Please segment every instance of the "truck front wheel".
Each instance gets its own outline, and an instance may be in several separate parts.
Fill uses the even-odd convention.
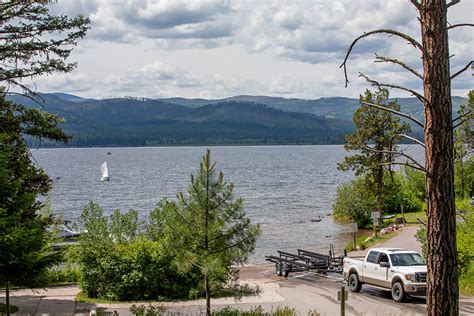
[[[359,292],[361,289],[362,284],[358,278],[358,277],[357,273],[351,273],[349,276],[348,281],[349,289],[353,292]]]
[[[402,302],[405,300],[406,296],[406,294],[402,283],[400,282],[395,282],[392,286],[392,292],[391,290],[393,300],[397,302]]]

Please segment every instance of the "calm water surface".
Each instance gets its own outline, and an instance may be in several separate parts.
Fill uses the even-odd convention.
[[[337,170],[336,163],[342,161],[346,153],[342,146],[319,145],[315,146],[265,146],[211,147],[213,159],[217,164],[217,169],[224,172],[226,181],[235,183],[235,195],[243,198],[246,211],[252,221],[261,225],[262,233],[250,263],[263,263],[265,255],[275,254],[277,250],[294,251],[299,248],[327,253],[331,242],[339,252],[350,239],[350,226],[335,222],[331,214],[337,186],[351,179],[352,175]],[[163,196],[174,200],[177,192],[186,191],[191,176],[198,168],[207,147],[143,147],[139,148],[89,148],[39,149],[33,152],[36,162],[43,167],[53,180],[53,189],[50,195],[54,212],[63,214],[65,219],[76,221],[85,205],[91,200],[98,203],[108,214],[113,209],[127,210],[132,208],[138,210],[143,219]],[[107,182],[100,181],[100,166],[106,159],[111,180]],[[321,222],[311,222],[317,218],[322,218]]]

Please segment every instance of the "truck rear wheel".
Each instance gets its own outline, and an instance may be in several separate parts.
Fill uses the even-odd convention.
[[[361,290],[362,284],[358,278],[358,277],[357,273],[354,272],[350,274],[348,280],[349,289],[353,292],[358,292]]]
[[[405,300],[406,296],[406,294],[402,283],[400,282],[395,282],[392,286],[392,290],[391,292],[393,300],[397,302],[402,302]]]

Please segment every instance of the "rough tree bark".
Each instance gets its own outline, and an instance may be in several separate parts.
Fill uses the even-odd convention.
[[[427,260],[428,271],[427,292],[427,306],[426,310],[428,315],[459,315],[458,267],[457,262],[455,197],[454,184],[454,149],[451,92],[451,80],[470,68],[474,61],[470,61],[467,65],[450,76],[450,62],[448,36],[448,31],[458,27],[474,27],[473,23],[461,23],[448,26],[447,17],[447,9],[461,1],[452,0],[448,3],[444,0],[410,0],[420,13],[419,19],[421,27],[422,43],[408,35],[391,29],[379,29],[367,32],[355,39],[350,46],[341,67],[343,67],[347,86],[348,82],[347,69],[347,61],[355,44],[366,37],[378,34],[390,35],[406,41],[421,52],[423,60],[423,75],[402,61],[386,57],[376,56],[377,61],[395,63],[423,80],[423,95],[413,90],[396,85],[380,83],[361,74],[371,85],[388,87],[409,92],[423,102],[425,122],[424,124],[407,114],[389,109],[380,104],[364,103],[366,105],[392,112],[409,119],[424,128],[425,143],[415,141],[425,147],[425,167],[420,166],[414,159],[403,153],[397,153],[410,159],[411,163],[392,163],[403,164],[422,171],[426,173],[425,182],[426,189],[428,253]]]
[[[445,0],[422,0],[419,7],[421,22],[422,45],[424,50],[423,63],[424,110],[425,122],[424,132],[425,138],[425,168],[427,172],[426,182],[428,251],[427,266],[428,270],[427,301],[427,315],[458,315],[459,311],[458,300],[458,279],[456,237],[456,224],[454,182],[454,160],[452,112],[447,17],[447,5]]]

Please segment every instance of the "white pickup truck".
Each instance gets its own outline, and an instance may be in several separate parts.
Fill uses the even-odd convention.
[[[407,295],[425,295],[426,291],[426,287],[427,269],[425,261],[418,252],[401,249],[383,248],[374,248],[369,251],[363,260],[346,257],[343,261],[343,273],[344,277],[348,282],[349,289],[354,292],[359,292],[363,284],[391,290],[393,301],[401,302],[405,299]]]

